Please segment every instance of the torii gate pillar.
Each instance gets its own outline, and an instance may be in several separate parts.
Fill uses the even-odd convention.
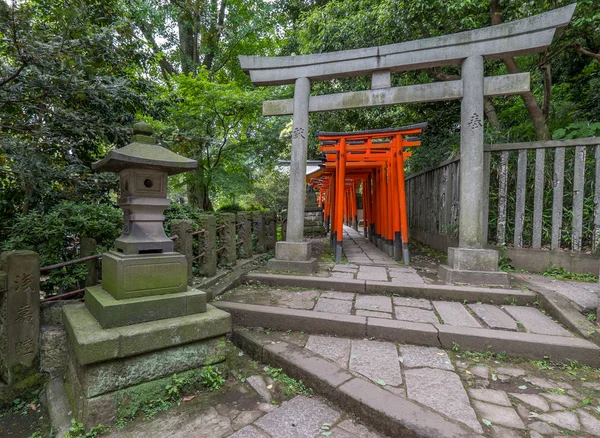
[[[276,242],[275,258],[270,260],[267,265],[267,270],[303,272],[316,272],[318,267],[317,259],[311,257],[311,243],[304,241],[304,213],[306,189],[306,166],[308,142],[308,132],[310,89],[310,80],[306,78],[298,78],[295,82],[293,105],[293,122],[289,193],[288,200],[286,241]]]
[[[482,56],[475,55],[467,58],[462,62],[461,75],[463,91],[461,106],[461,136],[460,151],[461,155],[460,180],[459,243],[459,248],[448,248],[448,265],[441,265],[439,269],[439,277],[448,283],[493,284],[509,286],[508,273],[498,271],[498,251],[484,248],[486,244],[484,231],[488,225],[483,223],[484,200],[484,143],[483,132],[484,108],[483,104],[484,94],[484,65]]]

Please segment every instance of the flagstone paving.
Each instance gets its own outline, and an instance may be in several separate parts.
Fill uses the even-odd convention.
[[[420,298],[394,297],[387,295],[369,295],[346,292],[309,290],[305,291],[283,291],[279,288],[251,285],[242,285],[221,296],[221,300],[244,303],[349,315],[359,315],[375,318],[463,327],[518,331],[564,337],[573,337],[571,333],[535,307],[505,305],[469,304],[447,301],[432,301]]]

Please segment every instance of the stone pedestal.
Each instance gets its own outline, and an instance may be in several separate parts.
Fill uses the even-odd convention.
[[[439,270],[439,277],[447,283],[465,283],[477,285],[494,285],[509,286],[510,283],[508,274],[498,270],[498,251],[489,249],[455,248],[448,248],[448,265],[440,265]]]
[[[274,271],[285,271],[309,273],[317,271],[318,263],[316,258],[311,258],[311,246],[310,242],[295,242],[281,241],[276,243],[275,258],[268,261],[267,266],[267,270]]]

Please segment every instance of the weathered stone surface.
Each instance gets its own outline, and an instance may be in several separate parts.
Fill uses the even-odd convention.
[[[563,336],[573,336],[572,334],[538,310],[534,308],[522,306],[506,306],[505,309],[513,318],[522,324],[528,332],[540,334]]]
[[[333,278],[350,279],[354,279],[354,275],[353,273],[341,272],[332,272],[331,277]]]
[[[554,425],[558,427],[575,431],[581,430],[581,428],[578,417],[575,413],[568,411],[558,411],[560,412],[555,412],[538,415],[538,419]]]
[[[352,301],[347,301],[334,299],[324,298],[320,298],[314,308],[314,311],[319,312],[335,313],[344,314],[350,314],[352,307]]]
[[[229,437],[232,438],[267,438],[267,436],[260,431],[255,427],[251,425],[249,425],[238,431]]]
[[[516,321],[509,316],[496,306],[488,304],[469,304],[468,307],[472,309],[474,313],[485,322],[490,328],[494,329],[517,330],[517,326]]]
[[[551,289],[569,299],[581,310],[595,310],[598,304],[598,297],[600,293],[600,285],[597,283],[585,283],[574,281],[557,280],[539,275],[526,275],[527,281],[545,288]]]
[[[421,368],[423,369],[410,369],[405,371],[406,384],[408,397],[445,415],[470,427],[478,433],[482,433],[482,429],[470,404],[469,399],[463,387],[459,377],[453,372],[435,369]]]
[[[542,393],[541,395],[548,399],[565,407],[570,409],[575,408],[578,404],[578,402],[572,398],[568,396],[563,394],[549,393]]]
[[[371,431],[365,426],[355,421],[350,419],[346,419],[338,424],[338,427],[350,433],[352,437],[367,438],[381,438],[381,435]],[[334,432],[333,436],[336,436]]]
[[[386,296],[366,295],[360,295],[360,294],[356,296],[355,307],[357,309],[368,310],[380,312],[385,312],[392,313],[392,303],[391,298]]]
[[[67,336],[66,332],[62,326],[42,326],[41,335],[41,345],[40,366],[43,371],[53,374],[62,372],[65,368],[67,355]]]
[[[177,253],[142,254],[128,255],[112,251],[102,255],[102,288],[116,299],[123,299],[165,294],[187,291],[187,261],[184,255]]]
[[[485,402],[508,407],[512,406],[511,402],[507,395],[504,391],[488,389],[471,389],[467,391],[471,397],[477,400],[483,401]]]
[[[469,313],[462,304],[457,302],[437,301],[433,301],[433,304],[440,317],[446,325],[480,328],[481,326]]]
[[[410,368],[421,367],[426,367],[435,368],[454,371],[454,368],[446,352],[440,349],[432,347],[425,347],[409,345],[399,345],[403,365]]]
[[[37,253],[23,250],[3,252],[0,257],[0,378],[9,384],[15,383],[37,372],[39,361],[40,343],[39,264],[39,257]]]
[[[518,429],[524,429],[525,426],[515,411],[512,407],[500,406],[475,400],[473,406],[481,418],[490,421],[494,424]]]
[[[594,416],[587,412],[583,409],[578,409],[579,417],[584,431],[591,434],[595,436],[600,436],[600,421]]]
[[[79,365],[74,357],[70,357],[72,368],[77,374],[82,391],[89,398],[135,385],[165,377],[191,369],[215,364],[224,361],[229,347],[226,341],[225,337],[221,337],[150,352],[143,354],[122,359],[112,360],[83,366]]]
[[[320,297],[323,298],[338,299],[340,300],[353,301],[354,297],[354,293],[339,292],[332,291],[328,292],[323,292]]]
[[[474,366],[469,369],[472,374],[480,378],[484,379],[488,379],[489,377],[489,367],[485,366]]]
[[[350,339],[331,337],[315,335],[311,335],[306,343],[305,348],[310,350],[324,357],[333,361],[343,368],[348,368],[348,361],[350,354]]]
[[[535,394],[529,394],[511,393],[510,395],[527,404],[537,409],[544,411],[548,411],[549,407],[548,402],[544,398],[539,395]]]
[[[522,435],[517,432],[516,430],[507,428],[500,426],[493,425],[491,428],[491,436],[494,438],[522,438]]]
[[[556,428],[551,426],[544,422],[538,421],[528,424],[528,427],[532,430],[544,435],[554,434],[558,434],[560,432]]]
[[[178,317],[206,311],[206,293],[189,287],[183,292],[123,299],[116,299],[99,285],[86,288],[86,307],[103,328],[111,328],[161,319]]]
[[[133,356],[148,352],[223,335],[231,330],[231,315],[212,306],[207,306],[207,312],[180,317],[109,329],[102,329],[83,304],[73,304],[63,307],[65,327],[80,364],[88,364],[108,360]]]
[[[392,315],[389,313],[380,312],[365,310],[357,310],[356,309],[355,314],[360,316],[371,317],[387,319],[392,319]]]
[[[273,436],[284,438],[311,437],[318,436],[322,430],[321,427],[324,423],[335,424],[340,417],[340,413],[317,400],[307,398],[303,396],[298,396],[293,399],[284,403],[281,407],[257,420],[255,424]]]
[[[272,396],[270,392],[267,388],[266,383],[260,375],[255,375],[247,378],[246,381],[267,403],[271,403]]]
[[[421,277],[416,273],[405,273],[391,277],[391,282],[395,284],[423,284],[425,283]]]
[[[256,410],[249,411],[243,411],[238,414],[234,418],[231,423],[232,428],[236,431],[250,424],[262,416],[264,414],[260,411]]]
[[[425,299],[412,298],[398,297],[394,297],[393,300],[394,305],[398,306],[413,307],[420,308],[426,310],[433,310],[433,307],[430,301]]]
[[[362,265],[359,269],[357,279],[362,280],[384,281],[388,281],[387,271],[385,267],[369,266]]]
[[[413,307],[395,306],[394,310],[395,312],[396,319],[404,321],[417,322],[435,324],[439,323],[438,319],[433,311],[416,308]]]
[[[501,374],[507,375],[513,377],[519,377],[525,375],[525,371],[519,368],[511,367],[498,367],[496,368],[495,369],[496,373]]]
[[[377,383],[383,380],[386,385],[397,386],[402,385],[402,378],[396,345],[392,343],[361,340],[353,340],[352,342],[349,369],[362,375]]]
[[[358,270],[358,265],[354,265],[348,264],[349,265],[339,264],[335,264],[332,270],[333,272],[337,272],[356,273]]]
[[[537,387],[544,389],[571,389],[571,386],[566,383],[559,384],[556,382],[544,378],[529,376],[524,376],[523,380]]]

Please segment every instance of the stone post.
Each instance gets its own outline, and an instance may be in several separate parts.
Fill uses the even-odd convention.
[[[221,232],[221,244],[224,248],[220,254],[223,263],[233,266],[236,262],[237,257],[236,244],[236,230],[235,223],[236,215],[233,213],[221,213],[221,223],[225,228]]]
[[[463,96],[461,104],[461,139],[460,143],[461,161],[459,228],[459,248],[483,248],[483,227],[482,223],[483,203],[483,169],[484,161],[483,122],[484,118],[483,103],[483,84],[484,80],[482,56],[473,56],[468,58],[463,62],[461,71],[463,87]]]
[[[237,212],[237,228],[238,240],[243,242],[237,246],[238,250],[238,258],[248,258],[252,257],[252,241],[251,222],[250,217],[251,213],[243,212]]]
[[[199,249],[199,253],[205,252],[205,255],[199,260],[198,267],[198,271],[199,275],[211,277],[215,275],[217,271],[216,235],[216,220],[214,215],[202,215],[199,219],[199,224],[200,228],[206,231],[198,237],[200,242]]]
[[[94,286],[98,284],[97,271],[97,259],[91,260],[85,262],[87,269],[87,273],[85,279],[84,286],[89,287]],[[87,237],[82,237],[80,243],[80,251],[81,257],[85,257],[90,256],[95,254],[97,243],[95,239]]]
[[[273,212],[269,212],[265,214],[266,219],[267,241],[266,246],[268,251],[274,250],[276,246],[277,238],[277,227],[276,214]]]
[[[300,78],[295,81],[294,96],[294,106],[290,174],[290,180],[287,216],[288,221],[287,234],[287,242],[303,242],[305,192],[306,182],[306,166],[308,142],[308,132],[310,89],[310,81],[306,78]]]
[[[7,251],[0,255],[0,311],[0,376],[6,383],[11,384],[19,381],[38,371],[39,359],[40,309],[39,283],[40,275],[39,256],[34,251]]]
[[[310,80],[306,78],[298,78],[295,82],[293,104],[293,118],[292,145],[290,169],[290,179],[287,216],[287,225],[286,242],[276,242],[275,258],[270,260],[267,265],[267,270],[283,271],[316,272],[318,265],[316,258],[311,258],[310,242],[304,242],[304,207],[306,191],[306,165],[308,142],[308,132],[310,89]]]
[[[266,233],[264,221],[264,217],[263,213],[257,212],[252,213],[253,233],[256,240],[254,251],[257,253],[264,253],[266,250]]]
[[[193,260],[193,238],[192,234],[193,230],[193,222],[190,220],[173,220],[171,223],[171,234],[179,236],[174,241],[174,251],[184,255],[186,258],[188,266],[187,273],[188,271],[188,285],[193,285],[193,274],[192,270]]]
[[[459,248],[448,248],[448,265],[440,265],[439,276],[448,283],[464,283],[489,285],[493,284],[509,286],[509,279],[507,273],[498,271],[498,251],[484,248],[484,227],[488,224],[483,224],[484,202],[484,149],[483,134],[484,112],[483,108],[484,90],[484,68],[482,56],[476,55],[468,58],[463,62],[461,71],[463,94],[461,106],[461,154],[460,171]]]

